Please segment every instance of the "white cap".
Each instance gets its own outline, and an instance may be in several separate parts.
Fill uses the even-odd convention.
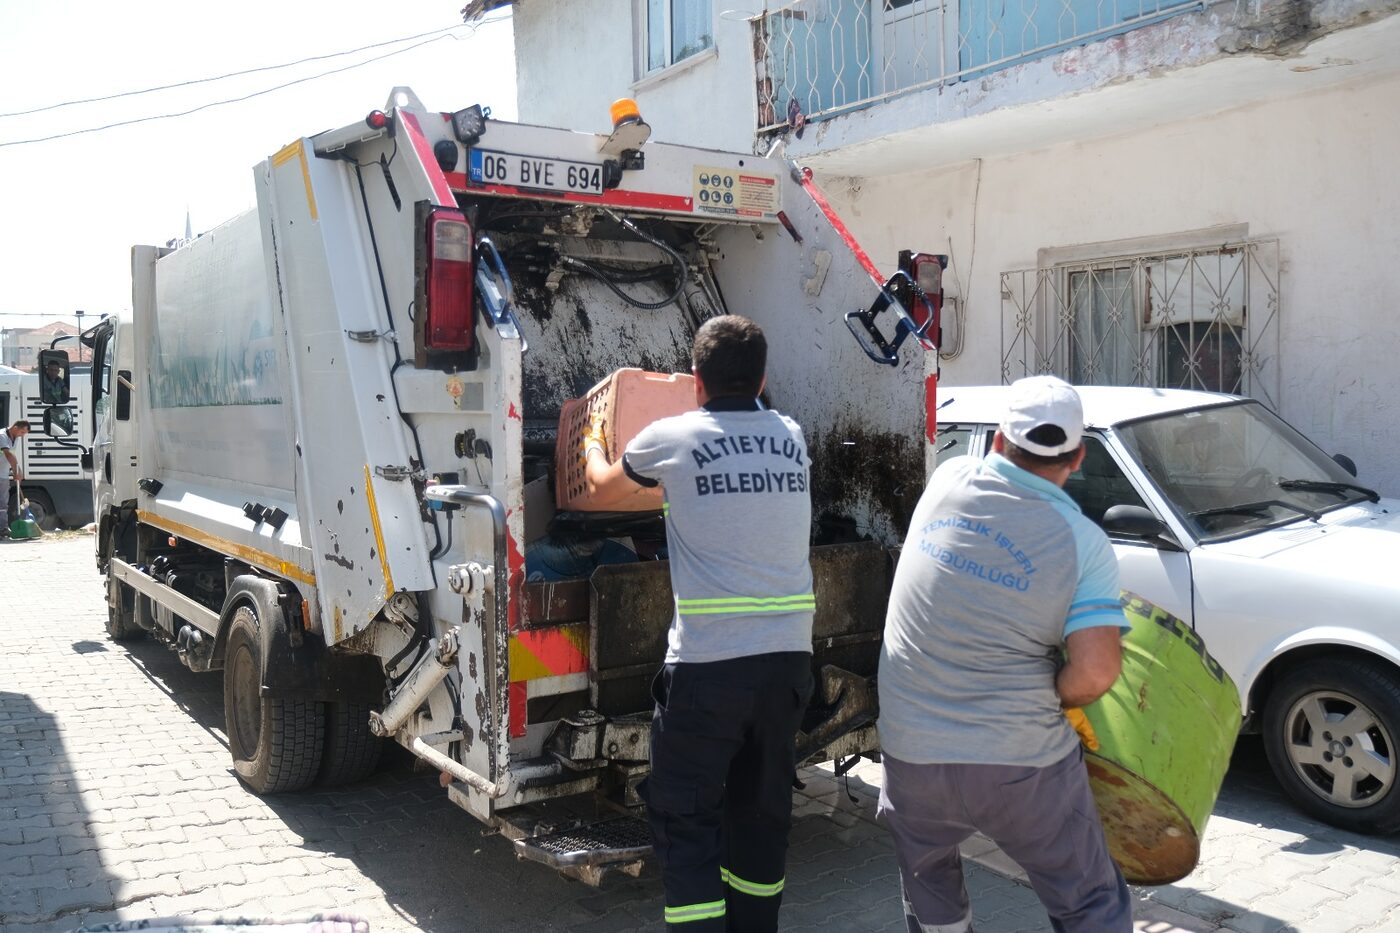
[[[1083,432],[1083,413],[1081,400],[1072,386],[1055,376],[1044,375],[1024,378],[1012,383],[1010,404],[1000,426],[1003,436],[1022,450],[1041,456],[1052,457],[1073,451],[1079,447]]]

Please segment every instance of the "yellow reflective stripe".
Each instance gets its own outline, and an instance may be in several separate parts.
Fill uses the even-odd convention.
[[[677,599],[677,610],[683,615],[724,614],[740,615],[790,612],[804,610],[815,610],[815,598],[812,593],[794,596],[769,598],[741,597],[698,599]]]
[[[670,507],[669,502],[663,502],[663,509],[662,507],[663,516],[668,516],[670,511]]]
[[[748,881],[735,875],[728,870],[721,868],[723,881],[736,891],[753,896],[762,897],[769,897],[778,895],[784,890],[785,878],[771,884],[765,884]]]
[[[807,604],[794,604],[785,606],[747,609],[729,608],[681,609],[681,615],[686,616],[713,614],[744,615],[751,614],[769,614],[784,613],[805,610],[815,610],[815,602]]]
[[[393,582],[386,551],[380,519],[373,487],[373,480],[369,465],[364,465],[366,498],[381,566],[385,586],[384,595],[386,599],[396,592]]]
[[[725,916],[725,901],[721,900],[711,902],[673,907],[666,907],[664,913],[666,922],[676,924]]]
[[[137,510],[138,520],[174,535],[239,558],[260,567],[309,585],[316,585],[315,575],[294,563],[256,549],[229,541],[145,510]]]
[[[778,597],[734,597],[712,598],[677,599],[677,604],[683,607],[696,607],[720,605],[760,606],[769,605],[778,605],[796,602],[815,602],[814,594],[809,593],[790,596]]]
[[[309,176],[309,170],[302,139],[289,144],[275,154],[271,161],[275,168],[295,158],[299,161],[306,193],[310,218],[314,221],[318,219],[318,212]]]

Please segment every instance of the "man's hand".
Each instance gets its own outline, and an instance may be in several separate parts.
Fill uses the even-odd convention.
[[[580,455],[582,460],[587,463],[591,451],[597,448],[607,460],[607,444],[604,426],[605,422],[602,413],[595,411],[590,418],[589,426],[584,434],[580,444]]]
[[[1088,751],[1096,751],[1100,748],[1100,744],[1092,725],[1080,707],[1072,707],[1064,710],[1064,715],[1079,736],[1082,744]]]

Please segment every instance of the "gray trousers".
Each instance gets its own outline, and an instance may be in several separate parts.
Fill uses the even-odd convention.
[[[1123,877],[1109,856],[1103,830],[1088,784],[1081,748],[1077,744],[1074,753],[1046,768],[961,764],[912,764],[883,755],[884,781],[879,803],[879,817],[891,830],[901,875],[908,933],[965,933],[972,929],[970,902],[965,888],[958,846],[976,830],[986,835],[1025,870],[1057,933],[1130,933],[1133,927],[1131,899]]]

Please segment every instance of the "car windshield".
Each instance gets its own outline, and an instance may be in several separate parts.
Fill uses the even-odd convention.
[[[1248,401],[1150,418],[1118,427],[1117,432],[1199,541],[1206,542],[1224,540],[1267,527],[1315,517],[1320,513],[1375,496],[1325,453],[1259,403]]]

